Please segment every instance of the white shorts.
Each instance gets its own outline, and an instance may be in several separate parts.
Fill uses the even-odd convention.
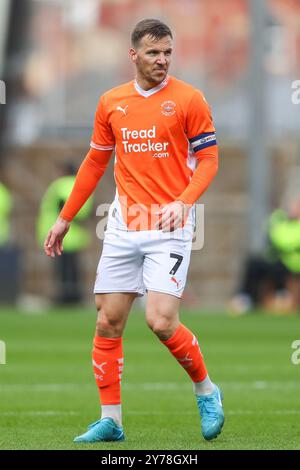
[[[170,233],[164,233],[160,231],[130,231],[108,228],[105,234],[102,254],[98,265],[94,293],[133,292],[143,296],[147,290],[170,294],[181,298],[186,282],[187,273],[189,265],[193,233],[192,227],[186,227]]]

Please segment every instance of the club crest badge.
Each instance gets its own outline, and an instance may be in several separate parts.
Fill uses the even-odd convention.
[[[171,116],[175,114],[176,103],[175,103],[172,101],[166,101],[161,104],[161,111],[163,115],[167,116]]]

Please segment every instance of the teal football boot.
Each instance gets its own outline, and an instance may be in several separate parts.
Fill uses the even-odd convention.
[[[74,440],[75,443],[92,443],[104,441],[121,441],[125,439],[123,428],[115,423],[115,421],[111,418],[104,418],[97,421],[88,426],[88,431],[80,436],[77,436]]]
[[[221,390],[216,385],[214,390],[211,394],[207,395],[196,395],[197,403],[199,410],[201,418],[201,427],[203,436],[206,440],[210,440],[216,438],[220,434],[225,420],[224,413],[222,405],[223,396]]]

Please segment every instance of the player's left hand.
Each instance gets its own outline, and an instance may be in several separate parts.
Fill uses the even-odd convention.
[[[155,228],[164,232],[169,232],[173,231],[182,226],[188,215],[189,210],[192,206],[190,204],[186,204],[179,200],[170,203],[166,205],[158,212],[155,214],[159,215],[159,219],[155,225]]]

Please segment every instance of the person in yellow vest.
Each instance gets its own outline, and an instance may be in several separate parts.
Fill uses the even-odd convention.
[[[92,212],[93,204],[93,197],[90,197],[78,213],[73,224],[66,237],[64,243],[64,252],[62,256],[57,259],[55,263],[56,273],[58,281],[56,302],[65,304],[70,303],[77,303],[81,301],[82,297],[82,290],[80,278],[79,253],[89,245],[90,241],[90,233],[80,224],[89,217]],[[73,187],[75,179],[75,170],[72,165],[67,164],[63,167],[64,172],[69,174],[63,176],[52,182],[48,188],[42,199],[38,220],[37,229],[39,242],[42,247],[49,228],[55,221],[70,193]]]
[[[9,218],[12,208],[12,198],[10,193],[8,189],[4,185],[4,184],[0,182],[0,248],[8,244],[10,236],[10,223]]]
[[[269,230],[268,234],[274,255],[286,270],[286,276],[285,287],[289,295],[289,299],[292,309],[300,309],[300,196],[296,197],[295,196],[288,201],[286,210],[280,209],[274,211],[270,218],[269,225]]]
[[[229,308],[232,313],[245,313],[256,307],[260,307],[265,308],[270,311],[283,313],[300,309],[300,196],[294,195],[288,199],[284,207],[274,210],[268,219],[267,228],[268,245],[263,253],[257,256],[250,256],[246,263],[242,280],[237,293],[231,301]]]

